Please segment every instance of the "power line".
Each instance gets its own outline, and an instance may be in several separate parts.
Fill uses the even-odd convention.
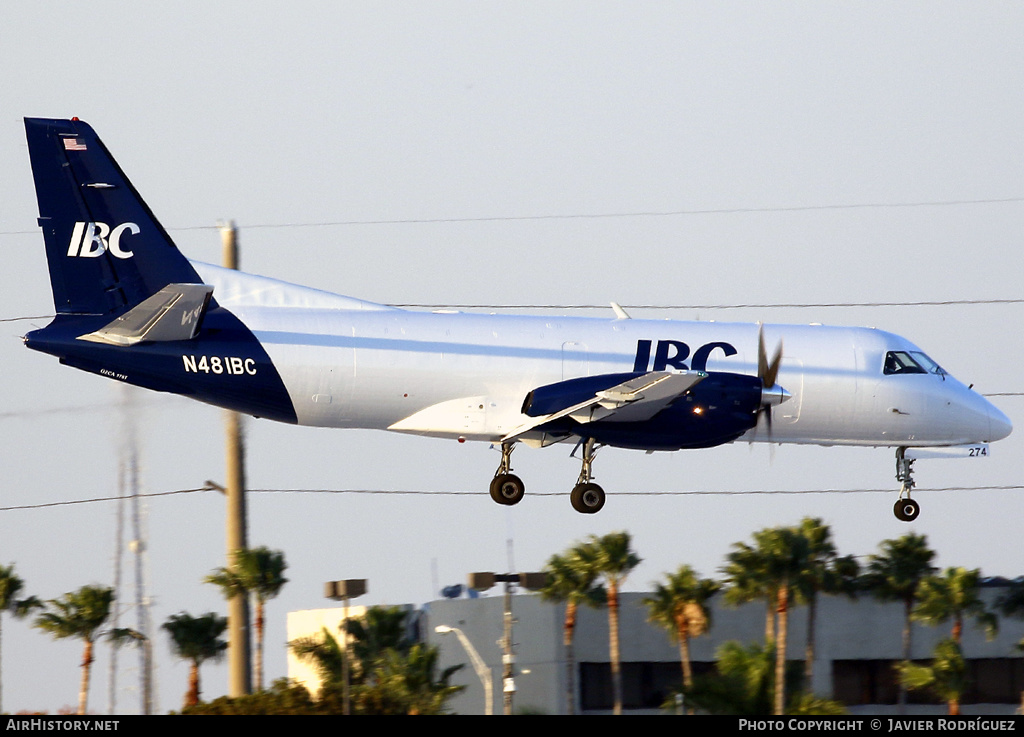
[[[8,511],[70,506],[100,502],[123,501],[127,497],[119,496],[108,496],[55,502],[46,502],[34,504],[0,507],[0,511]],[[214,490],[210,487],[189,488],[162,492],[142,493],[138,494],[138,498],[147,497],[159,497],[209,491]]]
[[[897,202],[860,203],[758,207],[703,208],[656,211],[636,211],[593,213],[568,213],[558,214],[417,218],[346,220],[282,223],[260,223],[243,226],[245,230],[387,225],[549,221],[568,220],[678,217],[683,216],[832,211],[867,209],[897,209],[935,207],[952,207],[994,204],[1007,204],[1024,202],[1024,197]],[[168,231],[216,230],[220,227],[216,225],[168,227]],[[38,230],[20,230],[16,231],[0,231],[0,236],[36,234]]]
[[[508,222],[599,219],[652,218],[706,215],[805,212],[863,209],[943,207],[989,204],[1003,204],[1024,202],[1024,197],[954,200],[884,203],[866,203],[790,206],[681,209],[662,211],[642,211],[595,213],[550,214],[542,215],[454,217],[444,218],[417,218],[329,221],[305,223],[270,223],[246,225],[245,229],[269,229],[385,225]],[[194,226],[178,230],[210,229],[216,226]]]
[[[899,493],[895,488],[878,489],[828,489],[776,490],[768,489],[746,490],[673,490],[651,491],[616,491],[616,497],[696,496],[724,496],[842,494],[888,494]],[[487,491],[375,489],[293,489],[248,489],[247,493],[274,494],[322,495],[439,496],[463,496],[488,497]],[[82,499],[0,507],[0,512],[29,510],[124,500],[122,496],[108,496]],[[1024,484],[990,485],[967,487],[916,487],[914,493],[929,492],[972,491],[1024,491]],[[140,494],[137,496],[151,498],[216,491],[212,486]],[[567,491],[547,492],[529,492],[532,497],[563,497],[567,495]]]

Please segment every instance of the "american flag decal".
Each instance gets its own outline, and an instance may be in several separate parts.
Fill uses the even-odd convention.
[[[63,137],[63,142],[65,150],[70,151],[83,151],[88,150],[84,139],[71,136],[73,137]]]

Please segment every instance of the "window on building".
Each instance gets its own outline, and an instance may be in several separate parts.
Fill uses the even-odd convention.
[[[643,710],[660,709],[673,691],[677,690],[682,680],[681,665],[677,662],[628,662],[621,664],[623,699],[623,709]],[[583,662],[578,665],[581,709],[585,711],[600,711],[611,710],[614,706],[611,679],[611,664],[606,662]],[[714,662],[696,662],[691,665],[696,676],[713,671]]]
[[[832,663],[833,687],[833,697],[846,705],[885,704],[896,704],[898,699],[898,684],[894,670],[895,660],[837,660]],[[967,659],[969,687],[961,700],[963,704],[983,703],[1018,704],[1024,689],[1024,658],[994,658],[990,659]],[[920,704],[939,704],[941,700],[925,691],[913,691],[908,694],[908,702]],[[928,661],[918,661],[924,664]]]

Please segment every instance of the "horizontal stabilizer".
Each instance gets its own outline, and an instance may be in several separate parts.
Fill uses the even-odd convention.
[[[80,336],[81,340],[124,346],[130,346],[142,342],[163,342],[189,340],[195,337],[198,332],[213,292],[213,286],[202,284],[170,284],[165,287],[104,327],[94,332]]]
[[[567,417],[581,423],[587,423],[605,420],[615,422],[640,422],[650,419],[705,378],[707,374],[700,372],[671,372],[661,371],[645,373],[606,389],[595,392],[591,397],[555,412],[534,417],[505,436],[502,441],[512,440],[552,421]]]

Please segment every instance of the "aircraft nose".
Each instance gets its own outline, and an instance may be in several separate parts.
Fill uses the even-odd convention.
[[[1006,415],[989,402],[988,411],[988,415],[991,438],[991,442],[1005,438],[1011,434],[1012,430],[1012,423]]]

